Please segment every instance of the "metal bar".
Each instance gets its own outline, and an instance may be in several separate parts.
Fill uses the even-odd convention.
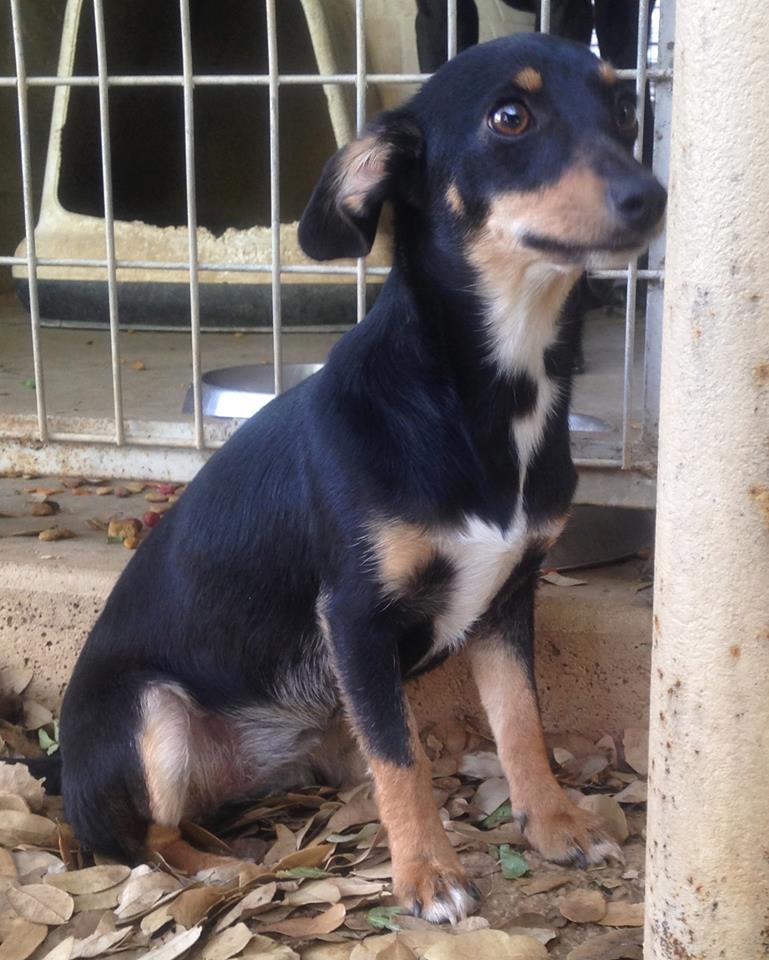
[[[276,395],[282,392],[283,381],[282,358],[282,335],[280,247],[280,185],[279,154],[279,91],[277,30],[275,0],[266,0],[266,11],[268,54],[269,88],[269,122],[270,178],[271,275],[274,381],[274,391]]]
[[[356,132],[359,137],[364,127],[366,118],[366,49],[364,0],[355,0],[355,39],[356,61]],[[366,312],[366,263],[365,256],[357,259],[356,268],[356,316],[357,322],[361,322]]]
[[[549,33],[551,28],[551,0],[540,0],[540,31],[543,33]]]
[[[635,261],[629,265],[626,284],[625,336],[624,349],[622,424],[622,463],[623,469],[629,469],[632,459],[631,451],[632,437],[631,419],[632,411],[633,370],[635,351],[635,319],[637,295],[637,265]]]
[[[138,435],[128,437],[125,443],[137,446],[166,446],[184,449],[197,450],[203,449],[198,443],[196,437],[192,436],[188,439],[173,437],[159,437]],[[54,431],[49,434],[49,441],[54,442],[79,443],[110,443],[110,438],[107,434],[90,433],[60,432]],[[212,441],[205,444],[205,449],[212,448],[223,445],[223,441]]]
[[[25,81],[26,71],[20,12],[20,0],[11,0],[11,11],[14,52],[18,79],[17,94],[17,104],[19,127],[23,206],[27,255],[29,302],[38,430],[38,438],[45,443],[48,437],[43,368],[40,338],[40,327],[34,209],[30,149],[28,103],[28,89]]]
[[[200,344],[200,306],[199,302],[196,193],[195,154],[192,51],[189,0],[179,0],[182,50],[184,127],[185,173],[188,239],[191,341],[193,388],[193,411],[195,444],[198,449],[204,448],[205,441],[203,425]]]
[[[633,381],[635,353],[635,322],[637,291],[637,261],[635,260],[628,265],[626,292],[625,337],[623,383],[622,430],[622,459],[623,469],[629,469],[632,463],[632,431],[631,422],[633,395]],[[634,155],[637,160],[642,160],[647,74],[648,20],[649,0],[639,0],[636,75],[636,88],[638,123],[638,133],[634,146]]]
[[[451,59],[457,55],[457,0],[447,0],[447,59]]]
[[[269,86],[269,75],[240,74],[236,75],[192,75],[193,86]],[[280,85],[306,85],[311,86],[327,84],[356,85],[357,74],[288,74],[278,76]],[[122,87],[127,86],[183,86],[184,77],[175,75],[157,75],[151,76],[129,75],[116,75],[108,77],[108,86]],[[98,87],[99,76],[38,76],[28,78],[27,85],[31,87]],[[417,73],[380,74],[367,74],[368,84],[411,84],[425,82],[431,74]],[[664,68],[650,68],[647,72],[648,80],[663,81],[672,79],[672,70]],[[615,70],[618,79],[634,80],[636,76],[635,68]],[[0,76],[0,87],[16,87],[18,79],[14,76]]]
[[[643,375],[643,422],[644,442],[656,444],[660,411],[660,392],[661,348],[663,321],[663,285],[655,285],[647,290]],[[656,82],[655,86],[654,121],[654,147],[652,163],[654,173],[664,185],[669,179],[670,137],[672,114],[672,84]],[[658,36],[658,65],[672,69],[675,31],[675,0],[667,0],[659,7]],[[665,261],[666,235],[664,231],[650,243],[648,259],[649,267],[663,272]]]
[[[107,75],[108,71],[107,60],[103,0],[93,0],[93,8],[99,82],[99,114],[107,268],[108,301],[115,429],[115,444],[123,445],[125,437],[120,358],[118,299],[112,179],[112,172]]]
[[[357,275],[357,267],[331,264],[282,264],[279,271],[283,274]],[[199,262],[197,266],[198,272],[264,273],[272,273],[272,264],[212,262]],[[190,268],[188,261],[163,261],[119,260],[115,261],[119,270],[186,271]],[[97,258],[48,258],[38,257],[37,262],[39,267],[57,266],[68,268],[106,268],[107,260]],[[627,277],[628,268],[589,270],[590,277],[604,279],[623,279]],[[637,278],[659,283],[664,278],[664,269],[637,269]],[[0,266],[23,266],[27,264],[26,257],[0,256]],[[390,271],[390,267],[376,267],[366,266],[366,276],[387,276]]]

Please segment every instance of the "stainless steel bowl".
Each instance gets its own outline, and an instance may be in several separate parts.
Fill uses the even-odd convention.
[[[245,419],[251,416],[268,403],[274,396],[274,368],[272,364],[252,364],[215,369],[202,375],[202,403],[204,416]],[[568,419],[571,433],[603,434],[611,432],[611,426],[606,422],[594,416],[573,412]],[[283,389],[289,389],[321,369],[323,364],[283,364]],[[184,414],[193,414],[193,394],[191,385],[187,391],[182,408]]]
[[[204,416],[244,419],[250,417],[274,398],[274,364],[253,364],[216,369],[203,374],[202,381],[202,405]],[[283,389],[289,389],[320,370],[323,364],[283,364]],[[191,385],[187,391],[182,408],[182,413],[189,414],[193,413],[193,393]]]

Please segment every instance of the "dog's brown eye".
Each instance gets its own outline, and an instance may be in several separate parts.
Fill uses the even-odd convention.
[[[531,126],[531,115],[526,107],[522,103],[513,101],[499,106],[489,115],[488,123],[492,130],[504,136],[516,136],[525,132]]]
[[[616,114],[616,120],[618,128],[623,132],[629,132],[635,129],[637,122],[637,118],[635,105],[630,100],[620,101],[617,107]]]

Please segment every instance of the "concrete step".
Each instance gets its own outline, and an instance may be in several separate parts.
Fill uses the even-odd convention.
[[[132,554],[120,545],[107,543],[105,532],[90,529],[88,519],[105,519],[118,511],[127,516],[141,516],[150,505],[140,493],[125,499],[109,496],[76,496],[69,490],[51,495],[62,507],[54,518],[31,518],[27,510],[28,487],[57,487],[57,478],[27,479],[1,478],[0,487],[0,551],[0,666],[31,666],[35,675],[28,695],[56,709],[78,653],[111,588]],[[560,587],[542,583],[537,602],[537,677],[546,729],[577,730],[594,737],[646,724],[651,640],[651,591],[639,591],[640,562],[634,562],[586,571],[578,576],[588,582],[583,586]],[[411,685],[411,696],[421,724],[464,715],[481,721],[482,712],[464,660],[460,655]],[[55,523],[72,529],[77,538],[51,542],[10,534],[49,527]]]

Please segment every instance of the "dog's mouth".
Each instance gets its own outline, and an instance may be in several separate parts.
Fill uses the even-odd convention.
[[[623,265],[643,252],[649,244],[662,230],[664,223],[664,216],[653,228],[642,233],[625,231],[618,232],[600,241],[588,244],[567,242],[533,232],[524,232],[520,239],[524,246],[549,256],[560,264],[578,267],[606,267]]]

